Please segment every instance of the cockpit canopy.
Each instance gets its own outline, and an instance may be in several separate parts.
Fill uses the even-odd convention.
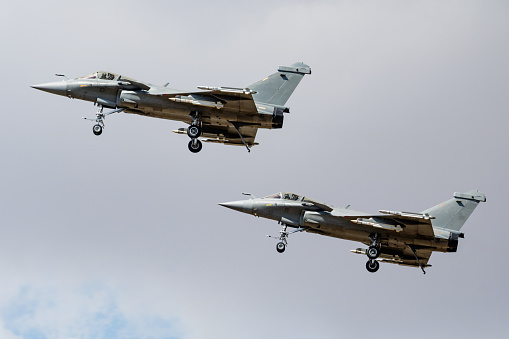
[[[100,72],[96,72],[77,78],[80,79],[94,79],[109,80],[122,81],[122,80],[131,82],[132,81],[137,82],[134,79],[122,76],[118,74],[102,71],[98,71]]]
[[[315,200],[299,195],[289,192],[279,192],[281,193],[276,193],[262,198],[265,199],[278,199],[289,200],[307,202],[312,202],[310,203],[316,202]]]
[[[281,193],[276,193],[265,197],[263,198],[270,199],[277,199],[292,200],[297,201],[301,200],[302,197],[296,194],[288,192],[279,192]]]

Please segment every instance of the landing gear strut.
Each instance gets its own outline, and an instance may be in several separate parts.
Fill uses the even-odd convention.
[[[187,133],[191,140],[188,145],[189,150],[194,153],[198,153],[202,148],[202,144],[200,140],[198,140],[198,136],[199,138],[201,134],[201,123],[199,117],[199,113],[198,111],[194,111],[190,113],[190,115],[193,120],[191,124],[187,129]]]
[[[96,118],[94,119],[87,118],[83,117],[83,119],[93,121],[97,123],[93,126],[93,131],[94,135],[98,136],[102,134],[105,125],[104,121],[106,116],[114,113],[118,113],[124,111],[125,109],[126,108],[121,108],[105,113],[103,113],[103,106],[98,106],[100,107],[97,112],[96,114]]]
[[[376,259],[380,256],[380,246],[381,248],[380,239],[380,235],[376,233],[370,235],[370,239],[372,243],[366,251],[366,254],[369,259],[366,264],[366,268],[369,272],[373,273],[379,270],[379,263]]]
[[[371,238],[372,243],[366,252],[367,255],[369,259],[373,259],[373,260],[379,257],[380,253],[380,243],[379,236],[377,233],[370,235],[370,240]]]
[[[280,236],[278,237],[268,235],[268,237],[275,238],[279,240],[279,241],[276,246],[276,249],[278,253],[282,253],[285,251],[287,243],[287,238],[289,234],[287,231],[287,225],[283,224],[283,227],[280,232]]]
[[[287,237],[291,234],[298,232],[304,231],[306,229],[304,228],[298,228],[298,229],[291,232],[287,232],[287,225],[282,223],[283,227],[280,231],[280,235],[278,236],[273,236],[267,235],[267,237],[278,239],[279,241],[276,246],[276,249],[278,253],[282,253],[285,251],[287,244]]]

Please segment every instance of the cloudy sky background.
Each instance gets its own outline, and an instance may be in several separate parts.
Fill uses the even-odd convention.
[[[0,4],[2,128],[0,179],[0,338],[181,338],[329,338],[375,335],[380,338],[461,336],[465,338],[506,334],[509,275],[504,254],[509,234],[505,215],[509,197],[507,179],[509,61],[509,3],[505,1],[262,1],[251,2],[205,1],[64,1],[19,1]],[[170,87],[193,91],[198,85],[244,87],[297,60],[311,65],[314,74],[305,77],[287,104],[291,109],[283,129],[258,132],[258,145],[249,155],[244,148],[205,144],[202,153],[192,155],[187,149],[188,137],[172,133],[181,123],[123,114],[107,117],[105,133],[96,138],[84,116],[94,117],[94,105],[37,91],[28,86],[56,80],[54,72],[76,77],[103,69],[160,85],[170,81]],[[244,191],[260,196],[288,190],[339,206],[351,204],[353,209],[370,212],[385,209],[421,211],[470,188],[485,192],[489,202],[480,205],[462,230],[466,235],[455,254],[433,253],[426,276],[416,269],[383,264],[377,274],[369,274],[364,268],[366,258],[348,252],[359,244],[307,234],[292,235],[285,255],[275,252],[275,241],[264,236],[279,233],[278,224],[221,208],[216,203],[241,199]]]

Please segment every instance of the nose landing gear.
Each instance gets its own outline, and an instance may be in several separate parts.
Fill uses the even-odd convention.
[[[93,126],[93,131],[94,135],[98,135],[97,136],[102,134],[103,128],[101,125],[102,124],[97,124]]]
[[[267,237],[278,239],[279,241],[276,246],[276,249],[278,253],[282,253],[285,251],[287,243],[287,238],[289,234],[289,232],[287,232],[287,227],[284,223],[283,225],[283,228],[281,229],[279,237],[267,235]]]
[[[280,241],[276,244],[276,249],[278,253],[283,253],[286,249],[287,243],[288,245],[287,238],[290,234],[291,234],[303,231],[306,229],[304,228],[298,228],[298,229],[291,232],[287,232],[287,225],[282,223],[283,227],[280,231],[280,235],[279,236],[275,236],[267,235],[267,237],[274,238]]]
[[[101,105],[96,114],[96,118],[94,119],[87,118],[83,117],[83,119],[96,122],[96,123],[93,127],[93,134],[97,136],[101,135],[105,126],[104,120],[106,116],[114,113],[118,113],[124,111],[125,109],[126,108],[121,108],[105,113],[103,113],[103,105],[102,107]]]

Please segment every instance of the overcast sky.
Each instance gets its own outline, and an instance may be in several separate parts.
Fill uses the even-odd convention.
[[[379,338],[411,337],[491,337],[507,335],[508,274],[504,255],[509,236],[507,221],[508,183],[509,2],[505,1],[174,1],[4,1],[0,6],[2,128],[0,155],[0,338],[154,338],[196,339],[325,338],[372,336]],[[156,84],[170,83],[173,88],[193,91],[198,85],[244,87],[298,60],[310,65],[314,74],[305,77],[289,101],[283,130],[260,130],[250,155],[243,147],[206,144],[198,155],[187,151],[188,137],[170,132],[185,124],[124,114],[108,116],[103,136],[93,136],[91,124],[80,117],[94,117],[94,105],[34,90],[28,86],[57,80],[55,72],[74,78],[102,69]],[[365,271],[365,257],[350,253],[359,243],[307,234],[291,235],[286,253],[277,254],[274,240],[265,237],[280,232],[277,223],[222,208],[216,203],[242,199],[241,191],[261,196],[280,191],[292,191],[328,203],[373,213],[381,209],[421,211],[469,189],[479,189],[488,196],[465,224],[457,253],[433,253],[426,276],[417,269],[384,264],[375,275]]]

